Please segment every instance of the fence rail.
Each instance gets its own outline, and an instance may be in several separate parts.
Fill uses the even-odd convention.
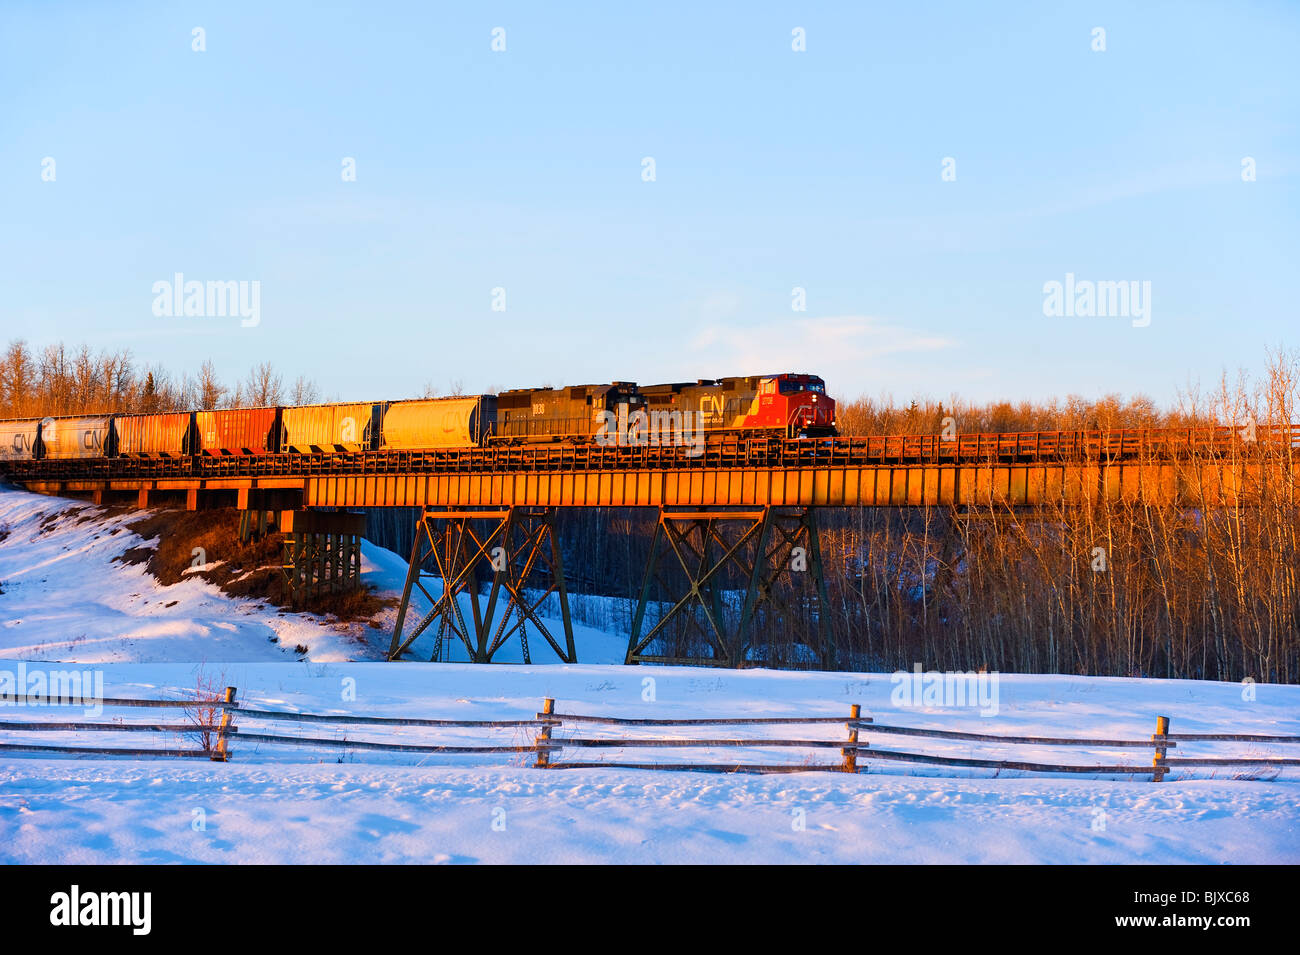
[[[1226,734],[1169,734],[1170,718],[1157,716],[1156,732],[1146,739],[1029,736],[980,733],[881,724],[860,715],[860,706],[852,706],[848,720],[830,717],[643,719],[555,713],[550,699],[541,716],[556,721],[559,727],[548,727],[547,748],[538,754],[537,768],[584,769],[591,768],[752,773],[820,771],[861,772],[859,761],[875,759],[956,768],[976,768],[1037,773],[1151,776],[1158,783],[1175,767],[1280,767],[1300,764],[1300,757],[1232,757],[1168,758],[1168,750],[1189,742],[1300,743],[1300,735]],[[1152,750],[1151,764],[1070,764],[911,752],[873,748],[861,735],[877,733],[995,745],[1140,749]],[[604,748],[802,748],[817,750],[840,748],[841,763],[766,764],[722,763],[662,763],[555,760],[559,750],[571,747],[575,749]],[[564,723],[657,729],[687,728],[710,725],[776,725],[841,724],[849,734],[844,741],[829,740],[609,737],[554,736],[551,730],[563,727]]]
[[[98,723],[77,721],[69,722],[52,722],[48,721],[22,722],[0,721],[0,731],[23,732],[65,732],[69,731],[86,732],[154,732],[175,733],[218,732],[221,728],[219,724],[163,723]]]
[[[37,706],[65,705],[70,706],[95,707],[184,708],[194,708],[200,706],[208,706],[221,708],[227,705],[221,700],[186,700],[164,699],[108,698],[98,698],[21,694],[0,696],[0,705]]]
[[[245,741],[300,746],[317,746],[348,749],[435,754],[491,754],[514,753],[537,753],[540,747],[537,743],[514,746],[470,746],[427,744],[406,744],[359,740],[345,740],[316,737],[289,737],[271,734],[239,733],[238,738]]]
[[[0,733],[133,733],[183,735],[198,739],[197,746],[152,748],[73,745],[52,742],[0,740],[0,753],[47,753],[79,756],[100,755],[140,758],[205,758],[224,762],[232,756],[231,743],[436,755],[532,755],[538,769],[618,769],[728,773],[863,772],[863,761],[877,760],[933,766],[1038,773],[1150,776],[1157,783],[1177,769],[1247,767],[1256,769],[1300,766],[1300,757],[1280,756],[1170,757],[1167,751],[1192,743],[1298,744],[1300,735],[1245,733],[1169,733],[1170,717],[1158,716],[1154,733],[1146,738],[1125,739],[991,734],[877,723],[853,704],[847,717],[822,716],[641,718],[555,712],[555,700],[545,699],[542,711],[531,718],[466,720],[300,712],[268,709],[238,702],[236,689],[228,686],[222,698],[159,699],[16,696],[0,697],[0,704],[186,709],[191,721],[130,722],[95,720],[0,720]],[[1001,746],[1084,747],[1091,749],[1150,749],[1151,763],[1078,764],[878,749],[865,738],[877,734]],[[412,742],[286,734],[236,725],[235,716],[242,720],[406,729],[535,730],[532,741],[506,743]],[[816,753],[838,749],[841,760],[779,763],[749,762],[658,762],[561,759],[564,750],[643,750],[648,749],[801,749]],[[708,727],[844,726],[844,739],[697,735],[695,728]],[[619,735],[556,735],[567,727],[577,732],[605,727]],[[629,736],[627,730],[644,730],[658,735]]]
[[[28,744],[0,742],[0,752],[52,753],[56,754],[125,756],[135,758],[212,758],[209,751],[198,749],[162,749],[68,746],[49,744]]]
[[[233,722],[234,715],[253,721],[439,729],[543,729],[554,723],[545,719],[468,720],[311,713],[274,710],[243,704],[236,699],[237,688],[227,687],[223,697],[180,699],[100,698],[23,695],[0,697],[0,704],[34,706],[120,707],[182,709],[198,716],[192,722],[0,721],[0,732],[141,733],[197,736],[202,745],[189,749],[166,747],[155,749],[75,746],[40,742],[0,742],[0,751],[84,755],[109,755],[139,757],[209,758],[216,761],[227,761],[233,753],[228,746],[235,741],[273,745],[424,754],[536,754],[547,745],[540,737],[525,744],[499,745],[466,745],[435,743],[416,743],[282,734],[243,728]],[[210,722],[220,713],[220,723]]]

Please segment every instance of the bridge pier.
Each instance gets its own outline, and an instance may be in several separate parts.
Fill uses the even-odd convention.
[[[805,644],[819,666],[834,668],[834,648],[829,634],[830,611],[814,507],[765,507],[760,510],[690,509],[661,509],[632,625],[625,662],[734,667],[749,663],[753,629],[759,614],[768,609],[781,611],[787,621],[808,618],[811,605],[798,612],[789,607],[781,584],[811,586],[815,609],[815,624]],[[647,613],[656,581],[667,595],[682,594],[646,631]],[[654,653],[651,645],[673,645],[669,626],[676,622],[678,645],[684,640],[701,647],[705,655],[663,649]],[[737,615],[725,605],[724,591],[737,591],[743,581],[745,597]],[[669,564],[670,578],[662,572],[664,563]],[[684,578],[686,588],[672,585]]]
[[[387,659],[396,660],[436,621],[437,634],[431,659],[436,662],[442,658],[444,640],[460,639],[472,662],[489,663],[501,646],[518,633],[524,662],[531,662],[528,634],[529,623],[564,663],[576,663],[576,652],[565,586],[562,556],[555,527],[556,507],[511,507],[507,509],[479,509],[441,510],[425,508],[418,520],[405,584]],[[537,609],[553,592],[558,598],[563,629],[563,647],[539,617]],[[421,592],[433,607],[405,638],[403,632],[413,588]],[[479,571],[485,569],[491,573],[491,586],[484,607],[479,589]],[[435,576],[442,579],[442,593],[435,599],[422,581]],[[529,597],[523,592],[533,576],[542,578],[541,596]],[[457,597],[466,592],[471,602],[472,620],[467,622]],[[431,556],[437,572],[427,573],[422,568]],[[498,622],[497,607],[504,600]]]
[[[284,544],[282,569],[288,588],[292,605],[298,607],[311,598],[360,588],[361,566],[361,537],[365,528],[365,515],[340,512],[280,511],[279,529],[284,535]],[[265,533],[267,511],[259,511],[260,525]],[[244,528],[241,516],[241,534]]]
[[[264,509],[251,510],[242,508],[239,512],[239,523],[238,534],[240,543],[247,543],[251,538],[260,539],[265,536],[268,528],[268,512]]]

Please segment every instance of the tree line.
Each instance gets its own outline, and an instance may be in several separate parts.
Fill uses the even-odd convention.
[[[317,385],[301,375],[288,386],[270,362],[256,363],[243,378],[224,383],[211,360],[204,361],[195,374],[183,373],[178,376],[157,365],[139,366],[128,349],[93,351],[89,346],[69,347],[59,342],[34,352],[24,340],[11,341],[0,359],[0,418],[44,417],[61,415],[143,413],[292,404],[308,404],[321,400]]]

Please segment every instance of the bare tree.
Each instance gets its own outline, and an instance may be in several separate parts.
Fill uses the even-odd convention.
[[[270,362],[262,362],[250,370],[249,374],[238,394],[244,407],[263,407],[282,403],[284,395],[282,376],[275,372]]]
[[[9,344],[0,367],[0,408],[5,416],[20,417],[37,413],[34,403],[37,381],[37,374],[34,360],[25,341],[17,340]]]
[[[212,361],[207,358],[200,367],[196,384],[198,410],[212,410],[220,406],[228,393],[228,389],[220,384]]]
[[[300,375],[293,384],[290,396],[290,402],[297,406],[313,404],[320,401],[320,393],[315,383]]]

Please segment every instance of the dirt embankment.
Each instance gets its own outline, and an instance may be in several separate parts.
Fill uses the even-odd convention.
[[[155,543],[131,548],[115,559],[126,564],[144,564],[149,573],[166,586],[190,577],[199,577],[233,596],[254,598],[287,609],[292,605],[282,566],[284,559],[284,534],[274,532],[241,543],[239,539],[239,511],[229,508],[198,511],[156,510],[129,525],[131,531]],[[396,601],[378,598],[371,587],[347,593],[325,595],[309,599],[292,609],[325,615],[331,614],[345,621],[367,621]]]

